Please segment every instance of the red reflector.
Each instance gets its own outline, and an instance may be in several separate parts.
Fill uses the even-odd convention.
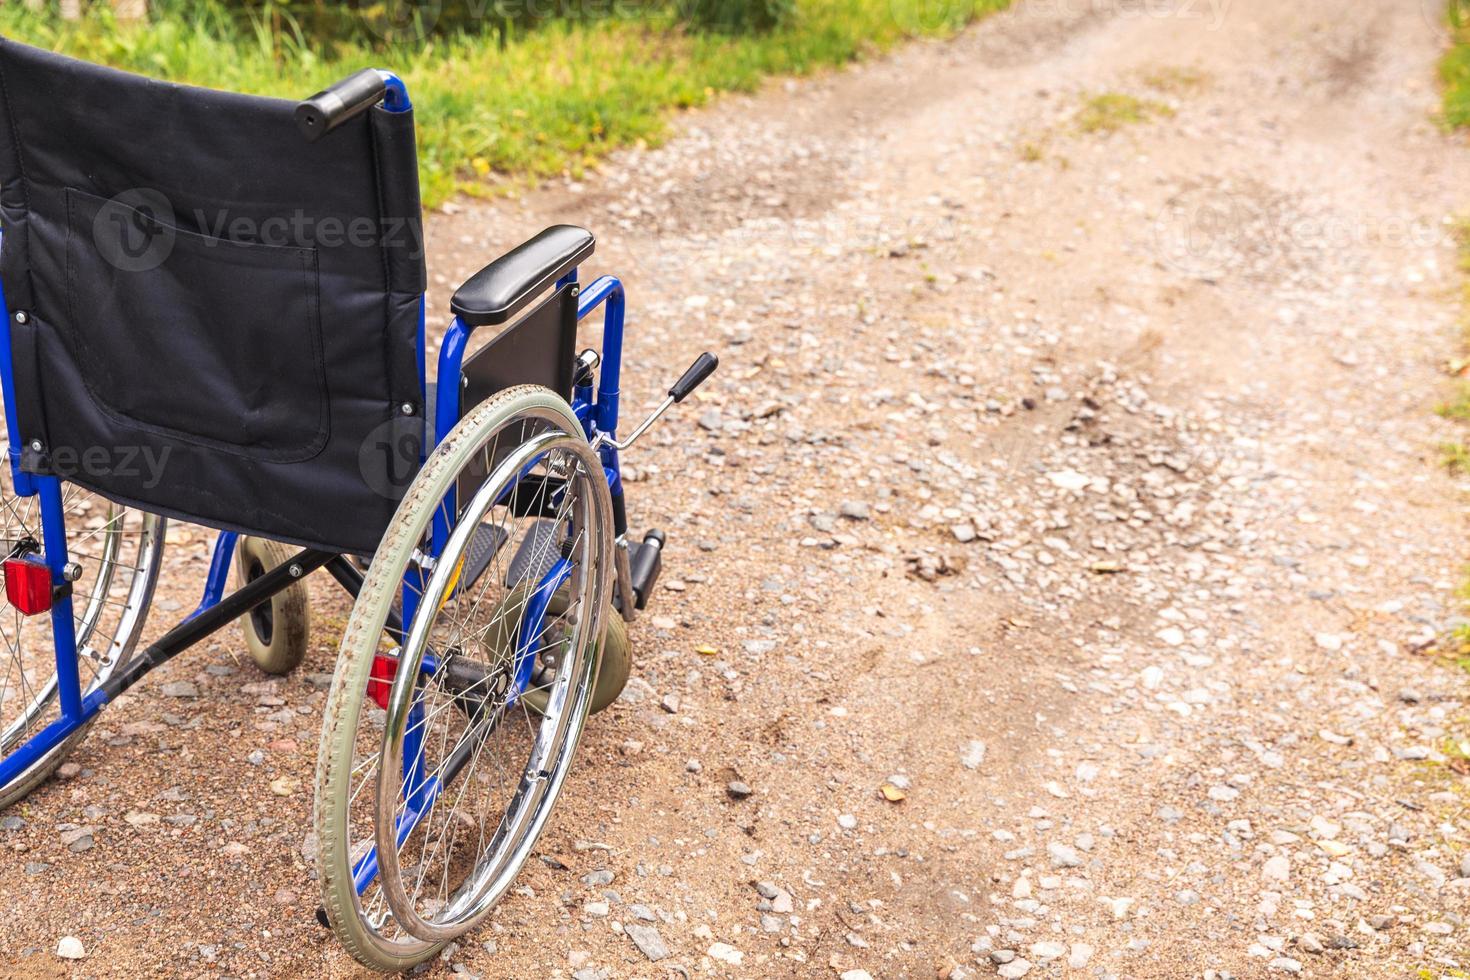
[[[10,604],[25,615],[34,615],[49,611],[52,607],[52,587],[50,569],[42,562],[26,558],[13,558],[3,562],[6,596]]]
[[[370,677],[367,687],[367,693],[380,708],[387,709],[393,680],[398,666],[398,659],[382,654],[376,654],[372,663]]]

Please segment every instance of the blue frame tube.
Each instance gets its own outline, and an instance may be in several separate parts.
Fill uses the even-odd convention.
[[[55,599],[50,612],[56,658],[58,694],[63,717],[81,719],[82,703],[71,596],[69,590]],[[66,586],[65,569],[69,561],[61,485],[57,477],[37,477],[42,517],[44,556],[51,573],[53,587]]]
[[[193,619],[219,603],[223,596],[227,584],[235,546],[239,536],[237,532],[221,531],[217,536],[214,546],[204,592],[200,604],[187,619]]]
[[[619,418],[620,381],[626,298],[624,287],[617,278],[604,275],[585,288],[579,298],[578,317],[580,321],[605,302],[607,306],[604,318],[601,367],[597,395],[595,417],[597,431],[615,439]]]
[[[527,602],[526,615],[521,619],[516,656],[515,686],[508,701],[508,706],[513,706],[529,685],[534,664],[534,653],[536,642],[544,628],[543,622],[550,603],[556,592],[571,573],[573,567],[567,558],[561,558],[542,578]]]

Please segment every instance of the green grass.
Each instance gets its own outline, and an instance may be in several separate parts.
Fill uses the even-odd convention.
[[[1462,381],[1458,386],[1454,395],[1449,401],[1442,403],[1436,407],[1436,413],[1444,418],[1462,421],[1470,421],[1470,385]]]
[[[628,18],[576,23],[557,22],[513,36],[502,49],[492,37],[430,35],[427,42],[380,52],[349,42],[334,43],[330,56],[316,53],[316,45],[289,26],[276,32],[259,22],[245,30],[222,11],[205,6],[190,17],[163,13],[148,24],[126,27],[114,24],[104,4],[76,25],[26,12],[20,3],[0,4],[0,34],[63,53],[169,80],[297,99],[361,67],[390,67],[404,77],[416,106],[424,203],[435,207],[459,192],[483,194],[564,173],[576,177],[614,149],[642,142],[655,143],[666,134],[670,111],[702,105],[723,92],[752,92],[770,75],[802,75],[881,52],[913,36],[947,36],[971,21],[1006,6],[1010,0],[956,0],[936,19],[928,0],[801,0],[790,23],[767,34],[738,37],[687,31],[669,11],[654,10]]]
[[[1112,132],[1127,126],[1143,123],[1158,118],[1166,118],[1174,116],[1174,110],[1164,103],[1121,93],[1104,93],[1090,96],[1085,99],[1075,118],[1077,128],[1084,133]]]
[[[1207,86],[1210,80],[1208,74],[1198,68],[1177,66],[1164,66],[1143,73],[1141,79],[1146,86],[1161,92],[1176,94],[1192,94],[1201,90]]]
[[[1455,39],[1453,46],[1442,58],[1439,65],[1439,72],[1443,90],[1442,105],[1444,123],[1450,127],[1458,128],[1470,125],[1470,36],[1464,29],[1456,29],[1454,33]]]
[[[1470,451],[1464,444],[1455,442],[1447,442],[1440,445],[1441,459],[1443,465],[1453,473],[1464,475],[1470,473]]]

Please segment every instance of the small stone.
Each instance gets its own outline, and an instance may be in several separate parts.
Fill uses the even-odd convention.
[[[985,760],[987,749],[986,743],[979,740],[971,740],[961,753],[960,760],[965,769],[978,770]]]
[[[1053,941],[1046,941],[1033,944],[1028,950],[1038,963],[1044,965],[1067,954],[1067,948],[1065,944]]]
[[[124,815],[124,821],[135,828],[139,828],[159,823],[160,818],[158,814],[154,813],[138,811],[131,811]]]
[[[677,694],[670,693],[666,695],[661,699],[660,706],[666,712],[672,714],[678,713],[681,703]]]
[[[873,980],[868,971],[861,969],[854,969],[843,972],[840,976],[840,980]],[[951,973],[951,979],[955,974]]]
[[[656,928],[652,926],[646,926],[634,923],[625,926],[625,932],[641,952],[651,961],[656,962],[669,956],[669,951]]]
[[[851,814],[842,814],[838,816],[837,821],[840,827],[850,830],[856,828],[858,823],[857,818]]]
[[[1470,852],[1467,852],[1462,858],[1459,868],[1459,877],[1463,879],[1470,879]]]
[[[1047,478],[1055,487],[1066,490],[1079,491],[1085,488],[1092,482],[1091,478],[1074,470],[1063,470],[1047,473]]]
[[[699,426],[707,431],[716,432],[723,428],[724,422],[722,415],[717,409],[711,409],[699,415],[698,422]]]
[[[74,936],[69,935],[64,937],[59,941],[56,952],[57,956],[64,959],[77,960],[85,958],[87,954],[86,950],[81,940]]]
[[[686,771],[690,773],[700,773],[702,770],[702,765],[698,759],[690,759],[686,764]]]
[[[1282,971],[1293,974],[1301,973],[1302,965],[1299,961],[1289,957],[1281,956],[1271,960],[1269,966],[1273,969]]]
[[[1276,855],[1266,861],[1263,865],[1261,871],[1262,877],[1268,880],[1284,882],[1288,880],[1290,875],[1290,860],[1284,855]]]
[[[748,798],[753,794],[753,790],[744,782],[738,780],[734,780],[729,782],[726,788],[727,793],[732,799],[741,800]]]
[[[602,901],[587,902],[583,907],[583,911],[587,914],[594,917],[604,917],[608,915],[610,910],[610,906],[608,902]]]
[[[1307,932],[1298,937],[1297,944],[1303,951],[1313,954],[1319,954],[1325,952],[1325,947],[1321,940],[1313,933]]]
[[[712,958],[731,965],[740,965],[743,959],[743,952],[723,942],[716,942],[709,947],[707,953]]]
[[[1032,964],[1024,958],[1017,957],[1011,961],[1000,966],[997,971],[998,975],[1006,980],[1017,980],[1029,972]]]
[[[969,543],[975,541],[977,537],[977,533],[974,527],[969,523],[961,523],[951,526],[951,533],[958,543]]]
[[[609,870],[603,869],[590,872],[583,876],[581,880],[585,884],[591,887],[602,887],[611,884],[614,879],[614,873]]]
[[[1007,949],[997,949],[990,952],[989,957],[992,962],[997,965],[1002,965],[1010,962],[1015,959],[1016,954],[1013,950]]]
[[[57,779],[68,780],[76,778],[82,772],[82,767],[78,764],[74,762],[66,762],[59,766],[56,772]]]
[[[1047,851],[1054,867],[1061,868],[1072,868],[1079,867],[1084,863],[1075,849],[1067,845],[1052,841],[1047,847]]]
[[[1068,965],[1071,969],[1078,970],[1085,969],[1094,951],[1093,946],[1083,943],[1072,943],[1070,949],[1070,954],[1068,960]]]
[[[0,829],[9,832],[14,832],[23,829],[26,825],[26,821],[21,817],[17,815],[11,814],[0,819]]]
[[[191,681],[176,681],[164,684],[161,689],[163,696],[175,698],[196,698],[200,695],[197,686]]]
[[[871,515],[869,504],[861,501],[845,501],[840,506],[839,511],[842,517],[857,521],[865,521],[870,519]]]

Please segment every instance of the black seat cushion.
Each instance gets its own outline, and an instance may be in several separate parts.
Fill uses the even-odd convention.
[[[536,296],[580,264],[594,252],[595,237],[585,229],[569,225],[556,225],[547,229],[490,264],[470,278],[454,295],[451,302],[451,310],[471,327],[504,324],[518,313]]]

